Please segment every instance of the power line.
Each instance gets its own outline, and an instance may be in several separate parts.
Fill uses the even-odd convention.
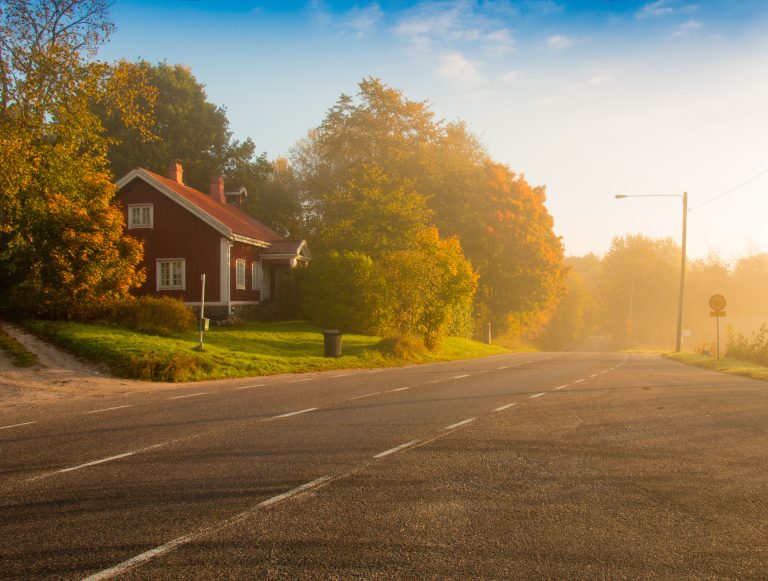
[[[750,183],[768,172],[768,168],[767,168],[756,175],[742,183],[708,200],[689,209],[689,213],[690,212],[697,209],[709,204],[710,203]]]

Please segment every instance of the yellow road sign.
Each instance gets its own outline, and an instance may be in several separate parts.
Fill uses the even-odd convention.
[[[724,296],[720,294],[715,294],[710,297],[709,301],[709,305],[713,311],[721,311],[725,308],[726,304],[726,300]]]
[[[726,316],[726,312],[721,310],[719,311],[714,310],[710,312],[710,316],[713,317],[724,317]]]

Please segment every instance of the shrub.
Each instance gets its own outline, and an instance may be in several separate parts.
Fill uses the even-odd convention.
[[[213,364],[203,359],[197,354],[181,352],[173,353],[150,353],[132,356],[116,369],[118,375],[149,381],[173,382],[184,381],[194,377],[197,372],[210,372],[213,368]]]
[[[147,334],[163,336],[169,336],[178,332],[191,330],[195,328],[196,318],[192,310],[179,300],[168,297],[151,297],[147,296],[114,305],[107,317],[109,321],[121,326]]]
[[[414,355],[419,355],[424,354],[427,350],[423,341],[419,337],[405,336],[393,336],[383,339],[377,346],[379,350],[383,355],[404,360],[412,359]]]
[[[758,331],[750,337],[734,332],[729,326],[726,348],[727,353],[730,358],[739,359],[752,362],[761,365],[768,365],[768,324],[763,324]]]

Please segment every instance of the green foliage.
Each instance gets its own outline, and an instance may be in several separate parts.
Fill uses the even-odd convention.
[[[545,328],[539,340],[540,345],[549,350],[558,350],[578,346],[590,334],[596,330],[597,303],[595,291],[578,271],[570,270],[566,282],[567,290],[565,295],[557,306],[551,319]]]
[[[768,366],[768,324],[763,324],[757,332],[748,337],[729,328],[727,338],[726,351],[729,358],[752,362],[761,365]]]
[[[196,317],[192,310],[180,300],[169,297],[155,297],[145,296],[115,304],[108,311],[107,320],[129,329],[152,335],[165,336],[170,336],[180,332],[192,330],[196,327]]]
[[[142,281],[143,274],[136,270],[141,250],[137,243],[122,237],[123,220],[120,210],[111,203],[114,191],[106,166],[107,141],[102,134],[103,127],[92,111],[96,105],[121,116],[125,124],[141,132],[146,125],[155,94],[144,85],[144,79],[121,64],[111,66],[91,60],[96,49],[112,29],[104,0],[37,0],[32,3],[18,0],[6,1],[0,14],[0,204],[1,259],[4,276],[0,285],[14,307],[34,314],[55,317],[87,317],[106,303],[124,296]]]
[[[26,349],[22,344],[0,327],[0,349],[4,351],[9,357],[14,365],[18,367],[30,367],[36,365],[39,361],[37,356]]]

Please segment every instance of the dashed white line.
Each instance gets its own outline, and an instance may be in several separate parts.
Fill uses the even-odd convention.
[[[464,375],[460,375],[452,377],[452,379],[460,379],[470,377],[470,374],[462,374]]]
[[[600,373],[597,373],[593,374],[588,377],[593,378],[594,378],[598,376],[599,374]]]
[[[420,441],[417,439],[395,447],[373,456],[374,459],[378,459],[389,455],[404,449],[413,445]]]
[[[565,384],[555,388],[553,389],[557,390],[561,390],[566,388],[571,384]]]
[[[93,414],[105,412],[110,411],[132,407],[132,404],[126,404],[128,405],[124,405],[106,408],[94,410],[86,412],[83,412],[83,415]]]
[[[177,396],[166,398],[169,400],[173,400],[187,398],[200,396],[205,395],[208,393],[206,392],[201,392],[197,393],[178,396]]]
[[[493,410],[495,412],[500,412],[515,406],[517,405],[516,401],[515,403],[512,403],[501,406]]]
[[[314,411],[315,411],[319,408],[308,408],[306,409],[287,413],[274,416],[273,417],[274,419],[281,418],[285,418],[307,413]]]
[[[304,379],[299,379],[288,382],[290,383],[306,382],[314,380],[312,379],[314,378],[306,378]]]
[[[575,383],[581,383],[587,380],[584,378],[580,379],[577,380],[573,382]]]
[[[342,374],[338,375],[330,376],[330,378],[340,378],[347,377],[353,375],[352,373],[345,373],[347,374]]]
[[[472,422],[476,420],[478,418],[474,417],[456,423],[451,425],[444,428],[444,430],[451,430]]]
[[[28,479],[28,481],[32,481],[48,477],[57,474],[62,474],[101,464],[117,460],[128,457],[167,445],[172,442],[164,442],[166,443],[157,444],[129,452],[108,457],[77,465],[57,470]]]
[[[17,424],[2,426],[1,425],[0,430],[8,429],[39,423],[36,421],[28,421],[30,422],[17,423]]]
[[[371,393],[353,397],[348,399],[350,401],[365,398],[374,396],[379,395],[382,393],[380,392],[373,392],[375,393]]]
[[[542,392],[530,396],[529,399],[533,399],[541,397],[546,395],[546,392]]]
[[[411,386],[406,386],[408,387],[403,387],[390,390],[389,393],[403,391],[407,390],[411,388]]]
[[[243,390],[248,389],[265,386],[267,384],[263,383],[261,384],[257,384],[242,386],[234,388],[232,389],[235,390]]]
[[[497,370],[504,370],[509,368],[509,366],[500,366],[502,367],[497,367]]]
[[[243,521],[259,510],[307,491],[331,480],[331,476],[324,476],[313,481],[302,485],[284,493],[263,501],[250,509],[212,526],[203,528],[194,533],[182,536],[162,545],[133,557],[114,566],[96,573],[88,577],[83,581],[101,581],[112,578],[154,558],[168,553],[183,545],[203,536],[220,530]]]

